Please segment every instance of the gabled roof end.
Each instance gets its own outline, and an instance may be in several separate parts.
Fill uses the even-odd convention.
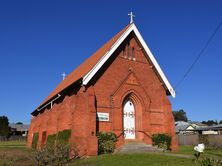
[[[132,31],[134,32],[139,41],[143,47],[146,53],[150,59],[164,83],[167,89],[173,98],[175,98],[176,94],[173,88],[166,77],[156,60],[149,48],[142,37],[135,24],[134,23],[130,23],[128,27],[125,31],[119,38],[111,47],[110,50],[107,51],[98,62],[83,78],[83,85],[87,85],[88,83],[98,71],[109,58],[113,53],[120,45]]]

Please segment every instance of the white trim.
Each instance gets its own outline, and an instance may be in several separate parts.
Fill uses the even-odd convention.
[[[97,72],[109,58],[119,46],[129,34],[132,30],[132,27],[133,23],[120,37],[112,46],[109,51],[108,50],[105,54],[93,68],[83,77],[83,85],[87,85],[87,84]]]
[[[110,57],[114,52],[126,38],[133,30],[134,32],[137,37],[139,41],[143,47],[146,53],[155,67],[160,76],[164,83],[167,88],[172,96],[173,97],[177,96],[173,88],[166,77],[156,60],[153,55],[149,48],[143,39],[141,35],[136,27],[134,23],[132,23],[126,30],[112,46],[109,51],[107,51],[104,55],[94,67],[83,77],[83,85],[87,85],[88,83],[97,72]]]
[[[135,25],[134,24],[133,29],[140,42],[145,50],[147,54],[151,60],[151,61],[155,67],[161,77],[167,88],[172,96],[173,97],[177,96],[176,95],[176,94],[173,88],[166,77],[159,65],[156,60],[149,48],[143,39],[141,35]]]
[[[50,104],[51,104],[51,109],[53,105],[53,102],[57,100],[57,99],[61,97],[61,95],[59,93],[58,96],[54,99],[50,101],[42,107],[36,110],[38,111],[38,112],[42,110],[42,109],[46,107]]]

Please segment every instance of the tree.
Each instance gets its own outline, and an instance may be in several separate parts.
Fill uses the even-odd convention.
[[[174,120],[177,121],[183,121],[187,122],[188,120],[187,115],[186,117],[186,112],[182,109],[178,110],[180,111],[173,111]]]
[[[10,135],[11,130],[10,130],[8,118],[5,116],[0,116],[0,136],[3,136],[8,138]]]
[[[15,124],[19,125],[23,125],[23,123],[22,122],[18,122]]]
[[[213,120],[210,120],[206,121],[202,121],[201,123],[205,124],[209,126],[213,125],[217,125],[218,123],[218,122]]]

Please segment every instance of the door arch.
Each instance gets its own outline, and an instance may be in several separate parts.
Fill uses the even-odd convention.
[[[124,139],[128,139],[132,140],[135,139],[138,141],[143,141],[144,139],[143,119],[143,112],[144,106],[143,100],[134,92],[136,92],[131,90],[126,93],[125,94],[121,101],[122,101],[122,116],[123,114],[122,123],[122,130],[124,138]],[[130,114],[129,115],[134,119],[131,119],[131,125],[128,126],[124,117],[126,114],[124,115],[125,112],[134,112]],[[129,137],[125,134],[130,133],[131,133],[132,136],[129,136]],[[129,111],[123,111],[128,108],[129,108]],[[132,116],[133,114],[133,118]]]

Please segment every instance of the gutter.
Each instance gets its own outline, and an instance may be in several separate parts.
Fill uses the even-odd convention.
[[[61,94],[58,94],[58,96],[52,100],[50,101],[46,104],[40,108],[39,108],[35,110],[39,112],[50,104],[52,109],[53,103],[53,102],[60,98],[61,96]],[[33,114],[35,111],[32,113]]]

